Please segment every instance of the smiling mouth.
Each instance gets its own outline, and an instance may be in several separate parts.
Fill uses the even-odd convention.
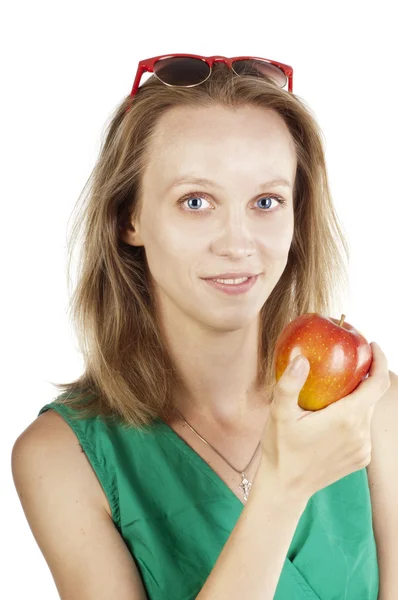
[[[232,295],[242,294],[248,292],[255,284],[259,276],[259,275],[252,276],[243,278],[239,278],[235,280],[216,280],[209,278],[204,279],[208,284],[214,288],[226,293]]]

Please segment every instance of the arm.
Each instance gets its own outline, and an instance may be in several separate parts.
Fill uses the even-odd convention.
[[[73,431],[55,411],[49,411],[39,416],[17,439],[12,449],[12,471],[15,485],[26,517],[34,537],[49,567],[60,596],[64,600],[109,600],[114,598],[120,600],[146,600],[146,594],[134,561],[104,505],[101,486],[86,456],[81,450]]]
[[[254,600],[273,600],[287,553],[296,528],[309,498],[293,495],[292,491],[283,488],[274,480],[269,472],[265,472],[260,463],[248,500],[229,538],[223,548],[205,584],[198,595],[196,600],[240,600],[245,597]]]
[[[391,386],[376,405],[372,419],[371,426],[372,459],[367,469],[372,508],[373,524],[377,550],[380,582],[378,600],[395,600],[398,596],[398,573],[397,569],[398,559],[398,376],[389,370]]]

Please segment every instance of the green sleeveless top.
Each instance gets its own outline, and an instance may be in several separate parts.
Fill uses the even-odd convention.
[[[138,568],[149,600],[194,600],[205,583],[240,515],[244,505],[209,465],[168,425],[159,418],[143,431],[129,427],[117,420],[110,421],[98,416],[81,420],[70,418],[75,411],[56,400],[40,409],[39,415],[49,409],[55,409],[72,428],[94,471],[108,499],[114,524],[125,542]],[[378,600],[379,576],[367,472],[365,467],[316,492],[308,502],[295,530],[273,600]]]

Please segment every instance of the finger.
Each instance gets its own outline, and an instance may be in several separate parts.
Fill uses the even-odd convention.
[[[386,392],[390,386],[390,379],[387,359],[384,353],[380,347],[376,342],[371,342],[371,346],[373,358],[367,378],[362,381],[353,392],[346,397],[351,402],[356,405],[359,409],[367,409],[376,403]]]
[[[391,383],[390,381],[387,357],[386,356],[380,347],[376,342],[371,342],[370,346],[372,349],[373,358],[369,372],[369,377],[361,383],[366,383],[368,388],[367,393],[371,390],[374,395],[374,398],[370,398],[370,404],[374,403],[382,397],[389,388]]]
[[[273,400],[274,409],[281,413],[289,414],[293,411],[304,412],[298,405],[298,396],[308,376],[310,368],[309,362],[306,357],[296,357],[291,361],[277,382],[274,389]],[[296,371],[295,367],[299,367]]]

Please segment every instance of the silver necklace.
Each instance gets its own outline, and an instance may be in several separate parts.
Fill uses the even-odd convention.
[[[180,417],[188,426],[200,439],[214,450],[233,470],[241,475],[241,482],[238,487],[244,492],[244,500],[247,501],[249,493],[250,488],[252,487],[252,483],[246,478],[245,473],[251,464],[256,454],[261,442],[261,439],[257,446],[255,451],[251,459],[245,469],[242,472],[234,467],[208,442],[188,423],[180,413],[174,405],[175,412],[176,411]]]

